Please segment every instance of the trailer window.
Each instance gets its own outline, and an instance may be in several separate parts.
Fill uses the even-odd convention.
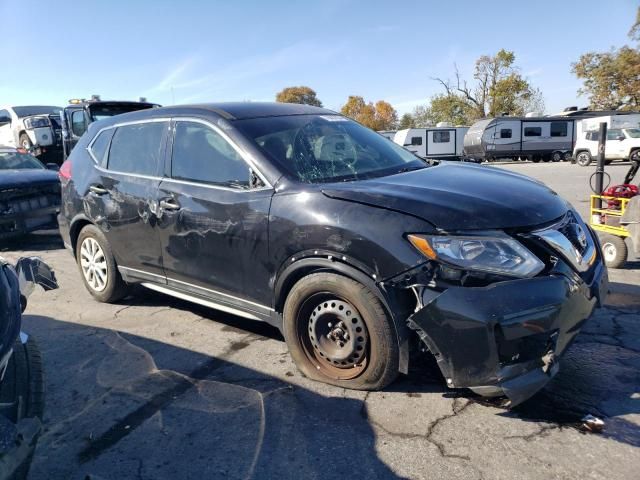
[[[412,136],[410,145],[413,146],[418,146],[422,145],[422,137],[413,137]]]
[[[568,135],[568,131],[567,124],[566,122],[551,122],[550,127],[550,133],[551,137],[565,137]]]
[[[524,130],[524,136],[529,137],[537,137],[541,136],[541,127],[525,127]]]
[[[500,132],[500,138],[512,138],[512,129],[501,129]]]
[[[433,139],[434,143],[449,143],[450,141],[450,132],[448,131],[434,131],[433,134]]]

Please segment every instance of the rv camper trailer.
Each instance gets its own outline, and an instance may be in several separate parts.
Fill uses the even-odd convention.
[[[505,116],[480,120],[470,127],[464,139],[464,153],[466,157],[478,160],[491,160],[503,158],[527,158],[535,162],[552,160],[559,161],[570,157],[574,141],[574,119],[562,116],[550,117],[513,117]]]
[[[463,155],[463,144],[466,132],[470,127],[454,127],[450,125],[439,123],[437,127],[423,128],[415,128],[400,130],[394,136],[393,141],[418,155],[419,157],[438,159],[460,159]]]
[[[376,132],[388,139],[392,141],[393,141],[395,135],[397,131],[395,130],[384,130]]]

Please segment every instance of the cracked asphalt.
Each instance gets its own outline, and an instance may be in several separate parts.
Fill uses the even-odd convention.
[[[461,390],[450,390],[430,358],[416,360],[411,372],[382,392],[355,392],[316,383],[302,377],[291,361],[279,332],[271,327],[140,289],[117,305],[97,304],[83,288],[76,266],[53,232],[32,235],[0,252],[12,261],[23,255],[40,255],[55,268],[61,288],[51,292],[36,291],[30,299],[23,328],[38,341],[45,361],[47,397],[44,425],[29,479],[96,479],[285,478],[328,479],[355,476],[362,478],[463,479],[636,479],[640,470],[640,271],[635,260],[624,270],[610,271],[612,290],[605,307],[598,310],[561,363],[560,373],[540,394],[511,411]],[[500,166],[534,176],[548,183],[586,215],[589,170],[566,164],[517,164]],[[601,434],[582,433],[580,419],[587,413],[603,418],[606,426]],[[624,175],[627,165],[614,165],[609,168],[615,180]]]

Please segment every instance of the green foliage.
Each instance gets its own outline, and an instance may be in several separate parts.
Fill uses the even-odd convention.
[[[305,86],[299,86],[295,87],[286,87],[276,95],[276,102],[285,103],[303,104],[322,107],[322,102],[318,99],[315,91],[309,87]]]
[[[400,119],[399,126],[398,124],[398,129],[402,130],[403,129],[415,128],[415,121],[413,117],[410,113],[404,113]]]
[[[640,108],[640,49],[628,46],[624,46],[604,53],[590,52],[583,54],[578,61],[572,64],[572,71],[578,78],[583,80],[583,87],[579,90],[579,94],[588,96],[591,109],[610,109],[633,110]],[[640,7],[637,14],[635,23],[628,34],[633,40],[640,41]]]

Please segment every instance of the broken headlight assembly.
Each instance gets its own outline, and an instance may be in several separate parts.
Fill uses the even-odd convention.
[[[481,235],[452,236],[411,234],[407,235],[407,240],[427,258],[444,266],[446,273],[448,267],[458,270],[473,272],[479,272],[509,277],[526,278],[534,277],[545,268],[544,263],[519,242],[513,238],[501,232],[492,232]]]
[[[24,121],[25,128],[30,129],[45,127],[50,126],[50,120],[46,117],[43,116],[39,117],[34,117],[26,118]]]

